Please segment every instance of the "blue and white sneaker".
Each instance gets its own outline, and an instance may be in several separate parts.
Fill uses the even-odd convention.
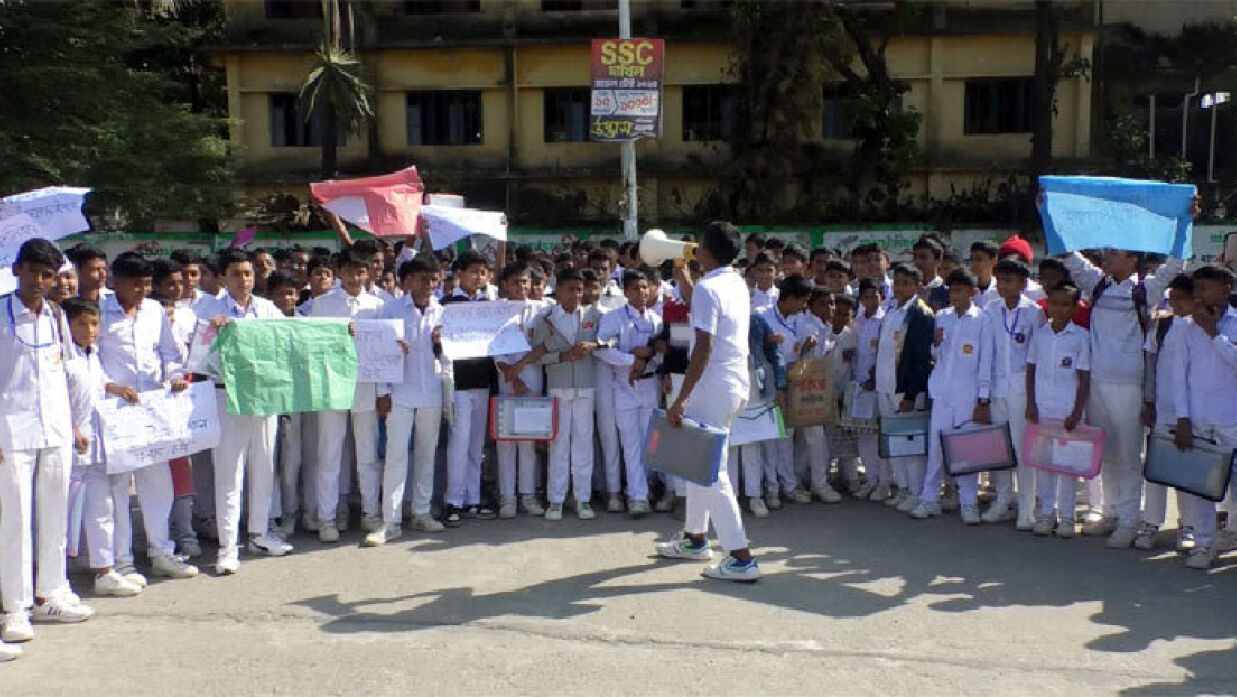
[[[733,557],[729,557],[724,561],[707,567],[702,571],[702,575],[708,578],[743,583],[755,583],[761,576],[758,564],[754,557],[745,562],[740,561]]]
[[[697,547],[688,537],[680,537],[672,541],[655,544],[657,556],[664,558],[703,561],[711,560],[712,552],[707,540]]]

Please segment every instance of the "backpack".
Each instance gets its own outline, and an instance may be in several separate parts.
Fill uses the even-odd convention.
[[[1150,315],[1148,309],[1147,294],[1145,285],[1141,279],[1135,283],[1131,293],[1134,308],[1142,334],[1146,334],[1150,320]],[[1094,312],[1104,292],[1114,284],[1111,277],[1105,276],[1095,287],[1092,293],[1091,306]]]

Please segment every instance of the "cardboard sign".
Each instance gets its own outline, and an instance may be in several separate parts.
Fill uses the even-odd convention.
[[[794,428],[831,425],[837,422],[838,408],[833,385],[833,362],[831,358],[801,360],[791,365],[787,372],[788,394],[785,422],[787,428]]]

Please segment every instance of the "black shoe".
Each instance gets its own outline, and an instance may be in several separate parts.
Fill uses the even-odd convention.
[[[496,518],[496,513],[492,508],[486,505],[481,505],[468,508],[468,516],[471,517],[482,520],[490,520]]]
[[[453,506],[447,506],[444,510],[441,521],[446,528],[456,528],[460,527],[462,523],[461,516],[461,508]]]

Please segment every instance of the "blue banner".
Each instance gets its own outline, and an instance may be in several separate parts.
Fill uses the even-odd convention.
[[[1039,210],[1045,232],[1046,250],[1049,254],[1060,254],[1083,249],[1108,248],[1166,254],[1176,258],[1188,259],[1192,254],[1192,207],[1196,192],[1196,186],[1130,179],[1077,176],[1043,176],[1039,180],[1043,195],[1039,202]]]

